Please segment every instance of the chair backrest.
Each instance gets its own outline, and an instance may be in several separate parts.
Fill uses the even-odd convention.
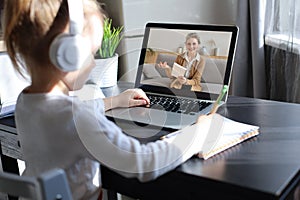
[[[30,199],[55,200],[55,199],[64,200],[71,200],[72,196],[70,190],[64,170],[60,169],[54,169],[44,173],[37,177],[32,177],[18,176],[18,175],[5,172],[0,172],[0,192],[6,193],[10,195],[15,196],[22,197]]]

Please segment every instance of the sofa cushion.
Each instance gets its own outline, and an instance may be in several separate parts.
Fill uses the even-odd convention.
[[[223,81],[225,73],[226,66],[227,60],[225,59],[217,59],[207,58],[206,61],[205,67],[202,75],[202,79],[201,82],[212,83],[223,84]]]
[[[202,88],[202,92],[210,93],[219,94],[223,87],[221,84],[211,83],[203,83],[201,84]]]
[[[177,56],[176,54],[161,53],[159,54],[158,54],[157,58],[156,63],[163,62],[167,62],[169,66],[173,66],[173,64]]]
[[[143,79],[142,84],[154,85],[164,87],[169,88],[171,83],[171,79],[169,78],[163,77],[159,77],[161,78],[150,79],[144,80]]]
[[[150,79],[157,78],[161,77],[160,73],[156,70],[155,65],[156,64],[144,64],[143,67],[143,74],[146,79]]]

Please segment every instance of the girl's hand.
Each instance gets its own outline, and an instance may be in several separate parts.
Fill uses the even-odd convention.
[[[140,89],[129,89],[116,96],[107,98],[104,99],[105,109],[105,110],[109,110],[118,107],[127,107],[142,106],[146,106],[150,104],[150,100],[149,99],[146,95],[144,91]]]
[[[207,115],[201,115],[197,118],[196,123],[201,123],[201,122],[206,120],[207,119],[211,119],[213,115],[211,114]]]
[[[150,100],[149,99],[146,95],[144,91],[140,89],[128,89],[119,95],[115,97],[118,98],[119,106],[117,107],[132,107],[137,106],[148,105],[150,104]]]

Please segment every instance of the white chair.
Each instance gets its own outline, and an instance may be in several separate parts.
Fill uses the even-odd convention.
[[[45,200],[71,200],[72,196],[70,190],[64,170],[60,169],[54,169],[43,173],[37,177],[32,177],[20,176],[15,174],[4,172],[0,172],[0,191],[9,195],[17,197],[22,197],[30,199]]]

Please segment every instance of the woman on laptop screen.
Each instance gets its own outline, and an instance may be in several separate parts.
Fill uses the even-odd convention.
[[[183,54],[178,55],[172,67],[167,64],[167,62],[159,62],[158,65],[159,67],[164,69],[167,75],[171,80],[170,88],[181,89],[184,87],[189,87],[193,91],[199,91],[203,90],[200,84],[202,74],[205,66],[205,60],[198,52],[200,43],[200,38],[196,33],[192,32],[192,33],[187,34],[185,44],[186,48],[186,52],[182,53]]]

